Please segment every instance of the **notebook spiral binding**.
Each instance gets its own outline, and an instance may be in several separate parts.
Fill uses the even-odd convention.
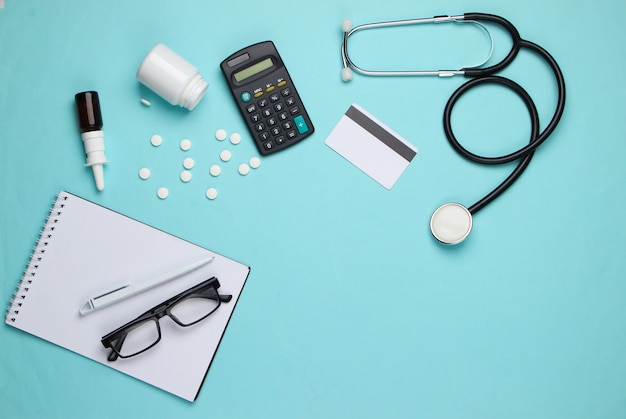
[[[6,312],[6,322],[15,322],[24,301],[27,297],[28,292],[31,286],[36,279],[37,271],[40,265],[44,260],[47,247],[52,239],[58,222],[59,222],[68,198],[69,196],[58,193],[54,203],[50,209],[44,225],[41,231],[36,246],[34,246],[28,263],[24,271],[22,279],[13,295]]]

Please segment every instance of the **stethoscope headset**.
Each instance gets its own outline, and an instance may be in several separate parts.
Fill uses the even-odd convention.
[[[410,76],[433,75],[444,77],[462,75],[471,79],[456,90],[449,99],[444,110],[443,121],[445,135],[453,149],[463,157],[477,163],[488,165],[497,165],[519,160],[519,164],[504,181],[484,197],[468,208],[461,204],[454,202],[443,204],[434,211],[430,221],[431,232],[436,239],[445,244],[456,244],[462,242],[471,232],[473,215],[497,198],[516,181],[528,166],[536,150],[554,131],[563,113],[565,104],[565,84],[563,75],[556,61],[545,49],[534,43],[521,38],[516,28],[507,20],[499,16],[480,13],[467,13],[460,16],[443,16],[428,18],[373,23],[352,27],[352,22],[348,20],[341,22],[344,35],[341,50],[343,63],[342,76],[343,81],[350,81],[353,76],[352,70],[364,75],[375,76]],[[359,31],[376,28],[441,22],[472,23],[477,25],[487,33],[491,41],[491,51],[484,63],[474,67],[468,67],[457,70],[410,71],[377,71],[365,70],[355,65],[348,55],[347,45],[349,37]],[[455,136],[451,126],[451,114],[454,106],[461,96],[472,88],[484,84],[494,84],[503,86],[515,92],[523,101],[530,115],[531,123],[531,132],[529,144],[509,154],[498,157],[483,157],[470,152],[461,145]],[[522,47],[530,50],[545,60],[555,75],[558,91],[557,105],[553,117],[544,129],[540,131],[538,112],[534,103],[529,94],[517,83],[507,78],[494,75],[509,65],[516,57]],[[493,39],[487,28],[480,21],[495,23],[503,27],[512,37],[512,48],[501,62],[487,67],[481,68],[489,59],[493,50]]]

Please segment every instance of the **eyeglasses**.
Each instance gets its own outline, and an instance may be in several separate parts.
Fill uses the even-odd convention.
[[[217,290],[221,285],[216,277],[212,277],[154,307],[138,317],[103,337],[101,342],[105,348],[110,348],[111,352],[108,357],[108,361],[116,361],[118,357],[129,358],[142,353],[156,345],[161,340],[161,332],[159,321],[163,316],[168,316],[177,324],[183,327],[191,326],[207,318],[220,307],[221,302],[229,302],[233,295],[220,295]]]

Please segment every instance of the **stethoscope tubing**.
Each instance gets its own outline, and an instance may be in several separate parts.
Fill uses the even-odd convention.
[[[445,107],[443,118],[444,130],[447,140],[455,151],[463,157],[478,164],[493,165],[505,164],[522,159],[516,168],[505,180],[486,196],[468,208],[471,214],[474,214],[498,197],[519,178],[530,162],[535,151],[552,133],[561,119],[564,109],[566,95],[564,77],[556,61],[547,51],[536,44],[520,39],[515,42],[513,50],[518,51],[522,48],[526,48],[536,53],[546,61],[554,73],[557,84],[558,96],[556,108],[553,117],[544,130],[539,133],[539,120],[536,107],[530,95],[518,84],[509,79],[503,77],[490,75],[486,76],[476,76],[461,86],[452,94]],[[528,109],[531,120],[531,137],[528,145],[504,156],[498,157],[484,157],[472,153],[463,147],[454,135],[451,125],[451,116],[453,107],[461,96],[472,88],[485,83],[493,83],[502,85],[512,90],[522,99]],[[485,70],[493,71],[495,65]],[[514,58],[516,54],[508,54]]]
[[[503,27],[510,35],[512,39],[512,45],[511,49],[507,55],[503,60],[489,67],[481,68],[466,68],[462,69],[464,77],[472,77],[483,76],[496,73],[508,66],[516,57],[522,45],[522,40],[517,29],[508,20],[496,15],[480,13],[465,13],[462,18],[466,21],[485,21],[495,23]]]

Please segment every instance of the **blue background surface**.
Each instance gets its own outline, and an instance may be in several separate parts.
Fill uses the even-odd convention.
[[[6,325],[0,327],[0,417],[125,417],[316,418],[320,417],[535,418],[626,418],[626,247],[625,186],[626,3],[616,0],[596,0],[504,2],[492,0],[432,2],[407,0],[370,1],[326,0],[304,2],[108,1],[6,1],[0,19],[0,298],[9,302],[55,194],[62,188],[250,265],[253,269],[197,402],[192,404]],[[348,16],[356,23],[472,12],[496,13],[509,19],[525,38],[544,46],[558,61],[566,77],[568,97],[564,118],[549,141],[540,148],[526,173],[507,193],[476,215],[470,239],[458,247],[444,247],[431,238],[427,223],[435,207],[451,200],[471,205],[507,176],[512,167],[481,167],[463,160],[446,144],[441,121],[447,97],[464,81],[460,78],[369,78],[357,75],[351,85],[340,82],[340,21]],[[237,163],[257,154],[218,68],[221,60],[242,47],[264,40],[275,41],[317,129],[307,141],[262,161],[262,166],[244,178],[236,173]],[[353,58],[364,66],[459,67],[480,61],[487,47],[480,32],[452,25],[364,34],[354,40]],[[391,191],[387,191],[324,145],[325,138],[353,101],[361,105],[419,148],[420,152]],[[511,92],[489,86],[469,93],[456,107],[453,124],[464,145],[478,153],[501,154],[527,143],[530,130],[524,105]],[[167,104],[137,82],[134,74],[146,53],[160,41],[197,66],[211,87],[193,112]],[[100,92],[108,160],[105,191],[96,192],[77,129],[73,95],[86,89]],[[531,53],[523,53],[504,73],[527,88],[536,102],[543,124],[551,117],[556,100],[553,80],[547,67]],[[234,156],[217,179],[207,172],[222,148],[230,148]],[[217,129],[243,133],[242,144],[228,147],[213,137]],[[195,158],[194,179],[187,185],[178,180],[183,157]],[[203,197],[208,186],[215,186],[221,195],[213,202]],[[161,202],[155,194],[161,184],[170,188],[170,198]],[[182,138],[191,138],[194,147],[185,154],[177,146]],[[136,174],[141,167],[150,167],[154,176],[143,182]],[[499,36],[496,59],[508,48],[507,39]],[[148,141],[157,132],[165,143],[154,149]],[[138,102],[143,96],[153,103],[148,109]]]

